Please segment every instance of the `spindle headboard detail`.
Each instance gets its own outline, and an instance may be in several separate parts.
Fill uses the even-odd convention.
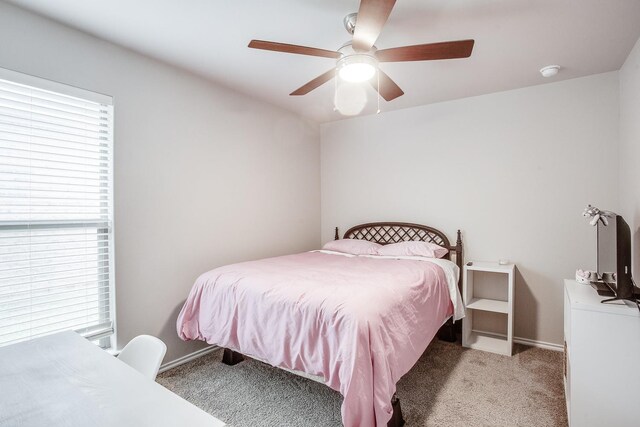
[[[395,222],[376,222],[357,225],[351,228],[344,234],[343,238],[365,240],[370,241],[384,245],[406,241],[423,241],[433,243],[449,249],[449,252],[444,258],[454,261],[458,266],[462,274],[463,260],[463,247],[461,235],[461,230],[457,231],[456,245],[451,245],[449,240],[444,233],[434,228],[425,225],[409,223]],[[338,227],[335,227],[335,240],[340,239]],[[462,277],[460,273],[460,278],[458,282],[458,286],[461,291]],[[453,252],[455,255],[455,260],[450,256]]]

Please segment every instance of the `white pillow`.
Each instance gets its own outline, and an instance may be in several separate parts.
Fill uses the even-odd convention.
[[[433,243],[418,241],[406,241],[408,242],[403,242],[386,245],[379,248],[377,254],[383,256],[419,256],[433,258],[443,258],[449,251],[445,248]]]
[[[378,250],[383,246],[380,244],[364,240],[352,239],[342,239],[329,242],[323,246],[323,250],[326,250],[357,255],[376,255]]]

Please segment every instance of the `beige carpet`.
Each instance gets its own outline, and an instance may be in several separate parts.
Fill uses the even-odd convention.
[[[463,348],[459,345],[434,340],[417,364],[398,384],[398,392],[407,426],[567,426],[562,380],[562,353],[517,345],[512,358]],[[328,426],[340,426],[341,395],[323,385],[249,359],[235,366],[226,366],[221,363],[221,351],[216,351],[208,355],[160,375],[157,382],[234,427]]]

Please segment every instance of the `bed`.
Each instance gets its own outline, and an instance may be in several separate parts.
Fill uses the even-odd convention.
[[[464,316],[460,290],[460,271],[463,260],[460,230],[455,245],[451,245],[445,234],[434,228],[418,224],[387,222],[362,224],[349,229],[342,238],[366,240],[384,245],[405,241],[426,241],[448,248],[449,252],[444,258],[359,256],[320,250],[223,266],[203,274],[196,281],[177,320],[178,335],[184,340],[201,340],[224,348],[223,363],[231,365],[241,362],[245,356],[315,379],[340,392],[343,396],[342,419],[345,427],[402,426],[404,422],[395,389],[397,381],[409,371],[438,332],[442,339],[455,340],[454,320]],[[340,237],[336,228],[336,240]]]

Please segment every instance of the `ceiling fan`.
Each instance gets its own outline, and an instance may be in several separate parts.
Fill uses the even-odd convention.
[[[417,61],[466,58],[471,55],[475,40],[464,40],[406,46],[379,50],[374,45],[397,0],[361,0],[358,12],[347,15],[344,19],[345,28],[354,37],[336,51],[260,40],[251,40],[248,47],[258,49],[337,59],[336,67],[324,73],[292,92],[291,96],[305,95],[335,77],[337,71],[341,79],[351,82],[363,82],[369,80],[378,72],[378,82],[370,82],[386,101],[390,101],[404,94],[402,90],[391,78],[378,68],[378,62],[389,62]]]

